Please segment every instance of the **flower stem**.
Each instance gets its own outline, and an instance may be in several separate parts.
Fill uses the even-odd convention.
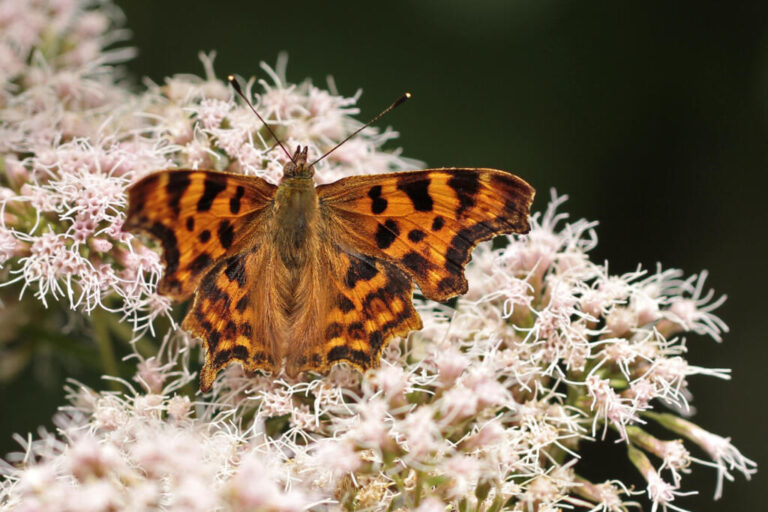
[[[118,366],[109,330],[109,314],[103,310],[97,309],[91,313],[91,322],[94,335],[98,345],[101,362],[105,373],[112,376],[119,376]],[[109,386],[115,390],[120,390],[119,383],[109,380]]]

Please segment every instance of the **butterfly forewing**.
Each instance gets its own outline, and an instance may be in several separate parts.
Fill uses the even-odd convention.
[[[465,292],[468,286],[462,270],[470,258],[470,251],[480,242],[501,234],[529,232],[528,215],[535,191],[525,181],[509,173],[491,169],[446,169],[351,177],[318,187],[321,209],[335,226],[334,231],[344,234],[344,241],[363,254],[390,262],[414,279],[426,297],[441,301]]]
[[[277,187],[259,178],[212,171],[174,170],[152,174],[140,180],[129,189],[129,205],[125,228],[147,231],[162,243],[165,263],[165,274],[159,286],[160,292],[178,299],[186,298],[195,291],[203,275],[221,258],[242,249],[243,245],[250,243],[254,232],[262,224],[261,219],[271,203]]]

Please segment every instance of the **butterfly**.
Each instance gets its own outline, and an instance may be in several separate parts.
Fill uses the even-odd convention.
[[[327,372],[335,363],[345,362],[362,371],[378,365],[384,348],[391,339],[422,328],[422,320],[412,304],[413,282],[428,299],[443,302],[468,290],[464,270],[474,246],[500,234],[527,233],[534,189],[520,177],[503,171],[483,168],[444,168],[347,177],[329,184],[315,186],[313,165],[307,162],[307,147],[298,147],[285,167],[278,187],[258,177],[208,170],[165,170],[146,176],[130,187],[125,229],[148,232],[162,244],[165,272],[157,290],[177,301],[195,297],[181,327],[202,340],[206,358],[200,374],[200,390],[209,391],[219,370],[236,361],[248,372],[264,370],[277,374],[283,366],[290,377],[305,371]]]

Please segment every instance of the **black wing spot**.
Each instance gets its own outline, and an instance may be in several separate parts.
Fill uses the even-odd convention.
[[[428,191],[428,188],[431,181],[429,178],[425,178],[410,182],[403,179],[398,183],[397,188],[405,192],[411,201],[416,211],[432,211],[433,207],[433,200]]]
[[[377,330],[378,331],[371,332],[369,336],[369,342],[373,351],[377,353],[381,347],[383,343],[383,336],[381,332]]]
[[[217,195],[227,188],[225,184],[209,177],[204,180],[204,190],[203,194],[199,200],[197,206],[197,211],[201,212],[210,210],[213,202]]]
[[[242,186],[237,186],[236,193],[234,197],[230,199],[230,210],[232,214],[238,214],[240,210],[241,206],[241,199],[245,192],[245,188]]]
[[[237,335],[237,325],[233,320],[229,320],[223,330],[222,333],[226,339],[233,340]]]
[[[220,335],[217,331],[213,330],[211,325],[211,329],[208,332],[207,343],[208,341],[208,351],[211,353],[215,352],[218,345],[220,341]]]
[[[248,361],[248,352],[246,347],[242,345],[236,345],[233,350],[233,357],[242,361]]]
[[[198,292],[201,298],[207,298],[213,303],[222,302],[224,307],[226,308],[231,300],[231,297],[217,285],[217,278],[225,262],[221,262],[216,264],[213,268],[206,273],[200,284]]]
[[[195,220],[193,216],[191,216],[187,218],[186,222],[186,226],[187,230],[191,232],[194,231],[195,224]]]
[[[362,322],[356,322],[348,325],[347,328],[347,332],[348,336],[352,339],[362,339],[365,337],[365,333]]]
[[[404,266],[413,271],[414,274],[421,277],[426,276],[428,270],[430,265],[428,261],[421,255],[412,251],[403,256],[401,260]]]
[[[244,312],[247,307],[248,307],[249,301],[248,297],[244,295],[236,304],[235,309],[240,313]]]
[[[374,264],[360,257],[351,256],[350,263],[345,279],[345,285],[350,289],[354,288],[358,281],[368,281],[378,274],[378,270]]]
[[[387,200],[381,197],[382,187],[381,185],[377,185],[370,188],[368,192],[368,196],[372,199],[372,203],[371,208],[372,213],[377,214],[383,213],[386,209],[388,204]]]
[[[246,282],[245,261],[246,257],[243,253],[232,257],[227,260],[227,265],[224,272],[228,279],[232,282],[236,281],[240,287],[244,286]]]
[[[211,235],[210,231],[206,229],[201,232],[198,236],[198,238],[202,243],[206,243],[210,240],[211,236]]]
[[[228,349],[223,350],[216,355],[213,366],[216,367],[220,367],[230,360],[232,357],[232,350]]]
[[[413,242],[417,243],[421,241],[426,237],[426,233],[418,229],[412,229],[408,234],[408,238]]]
[[[164,255],[166,262],[166,275],[175,273],[178,268],[180,255],[176,236],[172,229],[167,227],[159,222],[155,222],[150,229],[150,233],[160,240],[162,247],[163,245]]]
[[[387,219],[384,224],[378,224],[377,233],[376,231],[375,237],[377,244],[380,249],[386,249],[390,247],[400,233],[400,229],[396,222],[391,219]]]
[[[177,217],[179,215],[180,209],[180,200],[191,183],[190,179],[187,172],[170,172],[168,182],[166,186],[166,190],[169,196],[169,205]]]
[[[326,329],[325,334],[325,340],[329,340],[342,337],[343,329],[341,324],[334,322],[329,325]]]
[[[453,276],[446,277],[440,280],[437,286],[437,289],[444,293],[448,293],[449,292],[455,294],[461,293],[465,291],[462,285],[462,280],[460,275],[451,275]]]
[[[189,270],[196,274],[206,269],[212,262],[211,257],[206,253],[200,253],[189,265]]]
[[[359,366],[367,367],[370,362],[370,359],[367,353],[359,350],[350,350],[348,346],[336,346],[330,350],[327,357],[328,361],[348,360],[358,364]]]
[[[458,217],[466,210],[475,205],[475,196],[477,195],[480,185],[478,173],[470,170],[452,175],[447,184],[456,192],[459,203],[456,213]]]
[[[355,305],[349,298],[344,295],[340,295],[338,299],[338,306],[340,310],[344,313],[346,313],[355,309]]]
[[[225,221],[220,222],[218,229],[218,237],[222,245],[225,249],[229,249],[233,243],[234,237],[234,229],[232,225],[229,221],[225,220]]]
[[[444,226],[445,222],[443,218],[444,217],[438,216],[434,218],[434,219],[431,227],[432,231],[437,231],[441,230]]]

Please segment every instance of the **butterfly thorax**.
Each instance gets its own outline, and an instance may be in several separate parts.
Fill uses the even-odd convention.
[[[284,262],[288,268],[301,266],[306,255],[306,245],[315,230],[318,214],[318,199],[312,177],[300,177],[283,179],[279,186],[274,203],[275,220],[274,240]]]
[[[284,167],[284,175],[279,185],[274,202],[275,224],[273,232],[275,244],[286,267],[291,270],[299,271],[303,266],[308,255],[306,247],[312,234],[316,232],[316,225],[318,213],[318,201],[313,178],[314,170],[312,166],[307,163],[307,149],[297,148],[293,161],[287,163]]]

